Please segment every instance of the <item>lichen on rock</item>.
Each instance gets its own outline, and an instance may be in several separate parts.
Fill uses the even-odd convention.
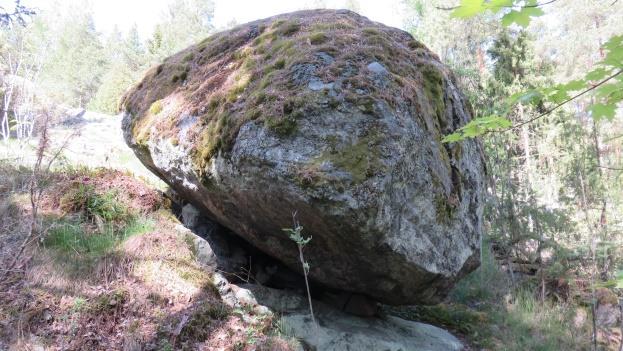
[[[145,165],[206,214],[274,257],[297,269],[297,251],[280,230],[291,225],[293,211],[313,239],[306,252],[311,265],[310,278],[329,287],[365,294],[377,300],[393,304],[438,301],[455,281],[478,265],[479,236],[482,228],[483,165],[481,145],[473,139],[450,145],[440,143],[442,136],[464,125],[471,118],[468,103],[459,90],[452,74],[430,51],[404,31],[380,25],[347,10],[311,10],[285,14],[245,24],[215,35],[170,57],[147,72],[143,80],[127,92],[122,100],[125,138]]]

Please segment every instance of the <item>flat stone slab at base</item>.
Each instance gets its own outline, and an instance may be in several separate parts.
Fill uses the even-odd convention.
[[[388,316],[382,319],[378,318],[362,318],[351,316],[335,311],[327,311],[316,316],[320,325],[316,328],[313,324],[308,314],[292,314],[283,316],[282,319],[295,336],[302,339],[317,350],[330,351],[461,351],[464,347],[459,340],[445,330],[426,324],[404,320],[398,317]]]
[[[273,311],[282,313],[282,319],[286,333],[296,336],[317,351],[459,351],[463,349],[462,343],[450,333],[440,328],[427,324],[409,321],[393,316],[363,318],[346,314],[320,302],[314,301],[314,310],[318,325],[314,325],[309,314],[306,298],[289,291],[273,289],[256,285],[247,284],[239,287],[234,285],[235,296],[245,297],[237,299],[239,304],[255,305],[264,306]]]

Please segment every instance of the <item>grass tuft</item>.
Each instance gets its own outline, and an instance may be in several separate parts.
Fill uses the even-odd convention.
[[[149,112],[155,115],[159,114],[162,110],[163,108],[162,101],[160,100],[158,100],[151,104],[149,111],[151,111]]]
[[[293,21],[289,21],[280,26],[279,32],[281,35],[288,36],[293,34],[299,31],[301,27],[299,23]]]
[[[180,333],[180,340],[182,341],[194,339],[195,340],[202,340],[208,338],[212,329],[211,326],[217,322],[225,319],[232,314],[231,308],[219,301],[219,302],[201,304],[192,314],[189,318],[187,324],[185,324]]]
[[[297,128],[297,123],[296,119],[292,116],[286,116],[282,118],[277,118],[269,117],[265,119],[265,124],[269,129],[273,131],[277,134],[281,136],[291,136],[296,132]]]
[[[325,43],[328,39],[328,37],[322,32],[313,32],[309,37],[310,43],[313,45],[317,45]]]
[[[85,227],[83,223],[71,221],[56,223],[49,231],[43,242],[45,247],[56,250],[65,261],[69,257],[75,256],[76,259],[82,259],[90,257],[94,258],[101,257],[113,251],[119,243],[132,236],[147,233],[155,228],[153,221],[145,219],[134,219],[128,223],[122,228],[116,228],[111,225],[105,225],[101,231],[89,232]]]

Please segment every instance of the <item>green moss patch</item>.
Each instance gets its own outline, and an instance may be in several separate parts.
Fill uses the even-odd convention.
[[[205,340],[211,335],[213,326],[218,322],[223,320],[232,314],[232,310],[220,301],[215,301],[212,303],[205,303],[199,306],[190,316],[187,323],[182,328],[180,334],[180,341],[193,340]]]
[[[163,108],[162,101],[160,100],[156,100],[150,107],[149,112],[155,115],[159,114],[162,110]]]
[[[442,223],[449,223],[453,216],[455,212],[456,206],[444,195],[439,194],[435,196],[434,203],[436,211],[436,216],[437,222]]]
[[[104,313],[111,313],[118,310],[128,299],[129,295],[128,291],[121,289],[117,289],[113,291],[101,294],[88,303],[85,309],[91,313],[99,314]]]
[[[202,174],[202,170],[207,166],[207,162],[215,155],[222,146],[223,142],[223,135],[226,135],[225,129],[228,127],[229,119],[227,115],[222,115],[218,120],[209,120],[207,126],[203,129],[203,133],[198,137],[200,138],[195,147],[194,158],[195,164]]]
[[[444,95],[444,80],[440,71],[433,66],[429,65],[422,66],[420,71],[423,78],[423,90],[432,106],[434,114],[437,118],[438,127],[442,129],[446,127],[446,123],[444,115],[445,108]]]
[[[383,165],[380,159],[380,153],[378,148],[381,138],[380,134],[373,131],[369,134],[359,138],[353,143],[338,146],[336,141],[329,140],[329,149],[322,153],[318,158],[314,159],[310,166],[319,165],[325,162],[329,162],[338,169],[343,170],[351,174],[353,183],[358,184],[373,176],[382,170]]]

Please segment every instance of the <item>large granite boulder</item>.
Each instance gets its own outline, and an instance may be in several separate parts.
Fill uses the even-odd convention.
[[[124,137],[141,161],[151,170],[207,216],[232,230],[261,250],[300,272],[298,250],[281,229],[293,226],[293,212],[311,241],[304,250],[312,280],[331,288],[363,294],[386,304],[435,303],[446,294],[455,281],[478,266],[484,184],[484,167],[481,145],[475,139],[444,145],[441,137],[470,121],[471,111],[452,74],[430,51],[404,31],[387,27],[345,10],[313,10],[286,14],[245,24],[213,36],[170,57],[147,72],[142,81],[127,92],[122,101]]]

